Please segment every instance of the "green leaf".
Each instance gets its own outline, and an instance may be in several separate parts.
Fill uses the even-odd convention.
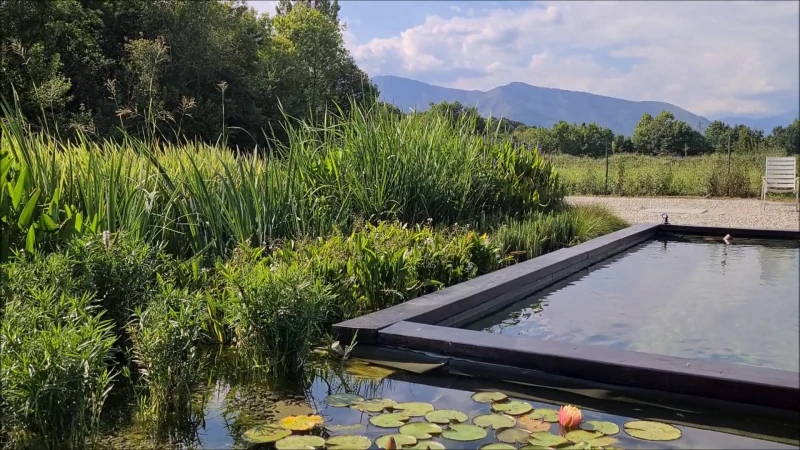
[[[321,437],[309,435],[291,435],[276,442],[274,447],[278,450],[291,450],[315,448],[321,448],[325,446],[326,441]]]
[[[370,448],[373,442],[368,438],[364,436],[354,435],[343,435],[329,438],[326,442],[326,448],[330,450],[366,450]]]
[[[18,224],[21,229],[26,229],[31,225],[31,221],[34,211],[37,206],[38,199],[41,193],[39,189],[36,189],[31,197],[27,202],[23,210],[20,215],[18,220]]]
[[[535,419],[539,419],[544,421],[553,423],[558,422],[558,411],[553,409],[543,408],[534,409],[530,416]]]
[[[485,403],[502,402],[508,399],[506,394],[499,392],[478,392],[472,395],[473,400],[479,403]]]
[[[516,447],[513,446],[505,443],[490,443],[488,444],[484,444],[483,446],[479,447],[479,450],[516,450]]]
[[[425,419],[430,422],[441,424],[460,423],[468,420],[468,415],[462,412],[454,410],[434,410],[425,414]]]
[[[330,395],[324,399],[325,403],[329,406],[336,407],[348,407],[357,403],[365,401],[363,397],[354,394],[342,393]]]
[[[25,165],[20,173],[13,191],[12,190],[11,195],[12,205],[14,209],[18,208],[22,198],[24,191],[24,186],[27,179],[29,173],[29,169],[27,165]]]
[[[288,436],[291,435],[291,431],[280,427],[274,424],[269,424],[267,425],[259,425],[249,429],[243,433],[242,437],[246,442],[257,444],[275,442]]]
[[[586,441],[586,444],[593,448],[598,447],[605,447],[610,446],[615,444],[619,441],[613,437],[605,436],[600,437],[596,438]]]
[[[387,409],[392,409],[398,403],[393,400],[389,399],[371,399],[353,404],[351,408],[364,412],[371,412],[376,413],[381,412]]]
[[[526,443],[531,433],[529,431],[519,428],[507,428],[497,432],[496,436],[499,441],[511,444],[518,443]]]
[[[619,426],[612,422],[604,421],[589,421],[580,423],[580,428],[584,430],[591,431],[597,431],[605,435],[613,435],[618,434],[620,430]]]
[[[528,442],[533,445],[548,447],[553,447],[563,445],[569,442],[566,438],[551,433],[545,432],[538,432],[532,433],[529,437]]]
[[[487,434],[483,428],[474,425],[462,424],[456,424],[451,426],[441,433],[444,438],[456,441],[473,441],[485,438]]]
[[[412,436],[401,434],[392,434],[388,435],[381,436],[375,440],[375,444],[382,449],[386,449],[390,437],[394,438],[397,448],[413,445],[417,443],[417,439]]]
[[[571,442],[575,443],[587,441],[603,436],[603,434],[599,432],[594,431],[578,430],[574,430],[566,433],[564,437]]]
[[[533,409],[531,405],[525,402],[517,401],[513,401],[509,402],[501,403],[496,403],[492,404],[491,409],[496,412],[502,412],[511,415],[521,415],[529,412]]]
[[[387,414],[383,414],[371,417],[369,420],[371,424],[377,427],[388,428],[397,428],[403,426],[409,420],[409,416],[402,413],[391,413]]]
[[[476,425],[485,428],[491,427],[496,430],[506,428],[514,427],[516,424],[516,419],[508,415],[496,414],[486,414],[484,415],[477,416],[471,421]]]
[[[446,447],[442,444],[438,442],[429,440],[422,441],[418,441],[417,444],[412,447],[404,447],[404,449],[415,450],[445,450]]]
[[[442,428],[434,423],[418,422],[414,422],[401,426],[399,429],[400,434],[413,436],[417,439],[431,439],[434,435],[438,435],[442,433]]]
[[[35,253],[35,247],[36,237],[35,226],[31,225],[27,232],[26,243],[26,250],[31,254]]]
[[[427,403],[415,402],[408,402],[406,403],[400,403],[393,406],[393,409],[402,411],[406,416],[413,417],[420,417],[435,409],[433,405]]]
[[[49,232],[54,231],[58,229],[58,225],[52,220],[50,216],[46,215],[41,215],[39,218],[39,223],[42,229]]]
[[[671,425],[657,422],[636,420],[634,421],[626,422],[623,426],[624,431],[632,437],[649,441],[667,441],[679,439],[682,435],[681,430]]]

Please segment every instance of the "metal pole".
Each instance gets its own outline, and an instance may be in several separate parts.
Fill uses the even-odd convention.
[[[605,173],[605,195],[608,195],[608,186],[609,164],[609,152],[608,143],[605,150],[605,158],[606,162]]]

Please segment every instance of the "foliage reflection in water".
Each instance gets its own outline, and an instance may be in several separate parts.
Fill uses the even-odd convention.
[[[287,381],[271,379],[248,364],[240,362],[232,351],[222,351],[212,356],[207,387],[196,390],[191,410],[203,412],[195,418],[158,424],[159,434],[137,421],[104,438],[104,444],[129,447],[196,448],[273,448],[274,444],[252,444],[243,437],[248,430],[260,425],[256,432],[279,432],[281,438],[290,434],[280,431],[282,421],[294,424],[292,436],[318,436],[328,441],[327,448],[334,448],[337,441],[346,445],[365,446],[364,439],[341,439],[345,436],[361,436],[369,440],[373,449],[386,444],[388,435],[394,435],[399,443],[413,435],[421,448],[467,449],[504,442],[519,448],[534,444],[564,448],[590,448],[585,442],[591,442],[591,448],[652,448],[655,443],[644,439],[668,438],[656,444],[661,448],[791,448],[783,444],[714,431],[677,425],[660,428],[657,422],[631,422],[642,418],[611,414],[581,407],[580,426],[565,429],[557,422],[575,419],[575,411],[557,412],[566,402],[544,403],[520,392],[520,386],[432,372],[422,375],[394,370],[358,361],[338,362],[317,360],[303,375]],[[325,422],[320,426],[298,424],[297,419],[317,421],[316,414]],[[398,423],[369,419],[392,413]],[[507,398],[502,394],[489,394],[496,391],[508,392]],[[285,448],[286,439],[276,447]]]

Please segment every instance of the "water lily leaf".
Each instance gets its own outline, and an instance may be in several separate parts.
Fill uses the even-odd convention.
[[[587,445],[593,448],[600,447],[606,447],[617,443],[619,441],[612,437],[606,436],[602,436],[597,438],[595,438],[585,442]]]
[[[553,447],[563,445],[568,443],[569,441],[564,437],[547,432],[533,432],[529,437],[528,442],[532,445],[536,446]]]
[[[427,421],[440,424],[460,423],[468,420],[468,415],[462,412],[455,410],[448,410],[434,410],[429,412],[424,416]]]
[[[445,450],[445,446],[441,443],[434,441],[427,440],[423,441],[418,441],[416,445],[412,447],[405,447],[411,450]]]
[[[363,412],[367,412],[378,413],[383,411],[387,409],[392,409],[398,403],[393,400],[389,399],[371,399],[360,402],[358,402],[352,405],[352,409],[353,408]]]
[[[558,411],[553,409],[543,408],[534,409],[530,416],[535,419],[540,419],[544,421],[553,423],[558,422]]]
[[[409,402],[405,403],[399,403],[394,405],[393,409],[402,411],[406,416],[413,417],[421,417],[429,412],[434,410],[434,406],[430,404],[426,403],[414,402]]]
[[[506,428],[514,427],[516,424],[516,419],[510,416],[501,414],[486,414],[484,415],[477,416],[471,421],[476,425],[485,428],[490,427],[496,430]]]
[[[604,436],[599,432],[595,431],[579,430],[568,431],[564,436],[564,437],[571,442],[575,443],[589,441],[596,438]]]
[[[291,431],[274,424],[262,424],[249,429],[244,432],[242,437],[246,442],[257,444],[275,442],[290,435]]]
[[[434,435],[438,435],[442,433],[442,428],[434,423],[420,422],[414,422],[401,426],[399,429],[400,434],[409,435],[421,440],[424,439],[431,439]]]
[[[324,423],[324,419],[318,415],[298,415],[296,416],[292,416],[286,417],[280,420],[280,426],[286,429],[294,431],[306,431],[311,430],[320,426]]]
[[[358,424],[348,425],[338,425],[340,424],[330,425],[326,426],[327,429],[332,430],[352,430],[362,428],[364,427],[364,425],[360,423],[356,423]]]
[[[354,404],[365,401],[363,397],[354,394],[342,393],[330,395],[324,400],[327,405],[333,407],[348,407]]]
[[[550,450],[550,447],[538,445],[529,444],[520,448],[520,450]],[[569,447],[563,447],[558,450],[560,450],[568,448]]]
[[[552,424],[544,421],[540,419],[535,419],[530,415],[526,415],[517,418],[517,425],[522,428],[532,433],[535,432],[545,432],[550,430]]]
[[[496,437],[499,441],[510,444],[517,443],[527,443],[529,437],[531,433],[529,431],[519,428],[507,428],[497,432]]]
[[[605,435],[613,435],[618,434],[620,430],[618,425],[612,422],[604,421],[588,421],[580,424],[580,428],[584,430],[591,431],[597,431]]]
[[[401,434],[391,434],[389,435],[385,435],[380,437],[375,440],[375,444],[382,449],[386,449],[390,437],[394,438],[395,442],[398,447],[402,447],[414,445],[417,443],[417,439],[412,436]]]
[[[374,365],[371,365],[358,360],[351,360],[347,365],[345,372],[351,375],[362,378],[377,380],[381,380],[395,373],[395,370],[390,369]]]
[[[479,403],[485,403],[502,402],[508,399],[506,394],[499,392],[478,392],[472,395],[473,400]]]
[[[479,447],[479,450],[516,450],[516,447],[513,446],[505,443],[490,443],[488,444],[484,444],[483,446]]]
[[[321,437],[309,435],[291,435],[280,440],[275,443],[275,449],[280,450],[314,449],[325,447],[325,440]]]
[[[385,428],[397,428],[403,426],[409,420],[409,416],[402,413],[390,413],[386,414],[383,414],[371,417],[369,420],[370,423],[375,426]]]
[[[445,438],[456,441],[473,441],[483,439],[487,434],[483,428],[474,425],[462,424],[454,424],[442,432],[442,436]]]
[[[624,431],[632,437],[644,440],[653,441],[667,441],[679,439],[682,435],[681,430],[671,425],[657,422],[647,421],[630,421],[623,425]]]
[[[515,416],[525,414],[529,412],[533,409],[531,405],[525,402],[517,401],[510,401],[512,402],[498,403],[494,403],[491,407],[493,411],[498,412],[503,412],[503,413]]]
[[[368,438],[364,436],[354,435],[343,435],[329,438],[325,443],[327,449],[332,450],[366,450],[370,448],[373,442]]]

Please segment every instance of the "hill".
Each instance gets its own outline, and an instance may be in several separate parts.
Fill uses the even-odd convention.
[[[610,128],[616,133],[630,135],[645,112],[655,116],[663,110],[671,111],[677,119],[686,122],[696,129],[701,126],[703,130],[710,124],[709,120],[669,103],[650,101],[633,101],[587,93],[532,86],[518,81],[486,91],[474,91],[446,88],[396,76],[377,76],[372,79],[380,89],[380,99],[397,106],[406,112],[410,109],[426,110],[430,102],[458,101],[466,106],[476,106],[481,114],[496,117],[504,117],[522,122],[528,125],[550,127],[561,119],[571,123],[587,123],[594,122],[601,126]]]

